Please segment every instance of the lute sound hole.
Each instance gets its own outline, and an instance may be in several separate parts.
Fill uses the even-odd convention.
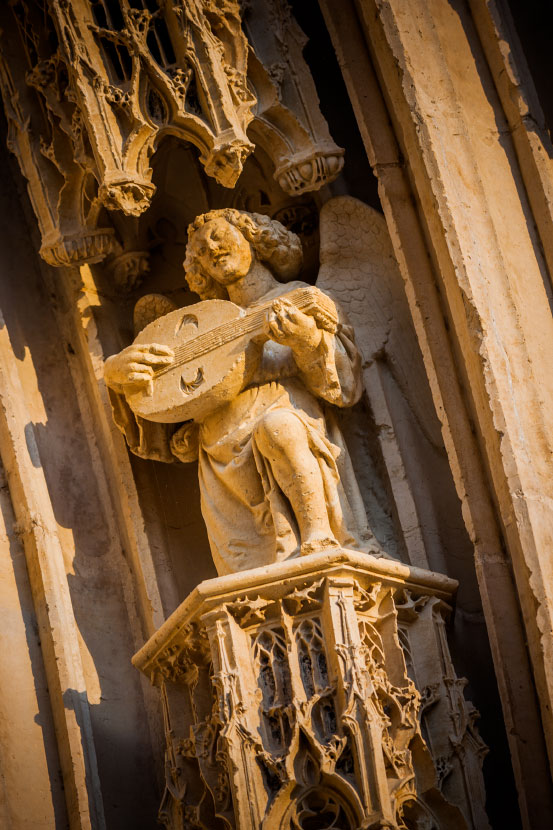
[[[186,380],[184,373],[181,377],[180,384],[181,389],[184,394],[189,394],[203,383],[204,379],[204,373],[202,368],[198,368],[196,375],[194,379],[190,381]]]

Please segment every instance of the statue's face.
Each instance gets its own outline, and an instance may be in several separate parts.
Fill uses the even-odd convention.
[[[237,281],[246,275],[250,269],[252,262],[253,254],[251,246],[239,230],[232,225],[223,217],[210,220],[194,233],[188,244],[188,253],[197,259],[202,270],[220,284],[227,285]]]

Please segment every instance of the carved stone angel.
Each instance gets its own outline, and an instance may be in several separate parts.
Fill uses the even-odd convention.
[[[155,370],[174,361],[174,353],[162,344],[131,345],[106,361],[105,378],[110,391],[115,420],[132,451],[142,457],[167,462],[198,460],[202,510],[218,574],[234,572],[333,547],[367,549],[372,538],[351,462],[335,417],[334,407],[352,407],[362,394],[361,360],[352,328],[342,310],[337,306],[339,322],[335,334],[320,327],[315,318],[297,309],[286,298],[287,293],[305,284],[296,280],[303,259],[299,237],[266,216],[224,208],[200,216],[189,227],[185,269],[188,285],[204,299],[225,298],[246,309],[270,302],[255,374],[236,397],[199,422],[160,424],[137,417],[126,399],[138,385],[151,383]]]

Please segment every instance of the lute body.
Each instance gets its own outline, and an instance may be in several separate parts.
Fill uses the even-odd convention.
[[[321,328],[336,332],[338,321],[337,308],[330,298],[315,287],[305,286],[246,310],[227,300],[207,300],[168,313],[145,327],[134,340],[135,344],[163,344],[172,349],[176,355],[173,364],[155,371],[150,390],[144,384],[126,397],[136,415],[151,421],[163,423],[175,423],[190,420],[200,421],[231,400],[250,382],[259,363],[266,313],[276,299],[287,299],[299,309],[315,318]]]

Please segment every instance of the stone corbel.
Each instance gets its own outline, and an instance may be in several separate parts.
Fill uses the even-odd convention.
[[[61,266],[99,262],[118,249],[113,228],[100,222],[99,205],[96,199],[85,197],[92,184],[81,154],[76,151],[72,138],[80,133],[80,118],[71,102],[61,103],[62,95],[59,84],[61,67],[58,54],[37,64],[32,71],[27,71],[13,38],[7,41],[5,23],[2,19],[4,57],[0,62],[0,82],[8,125],[8,147],[17,156],[20,167],[28,183],[29,196],[38,222],[42,240],[40,254],[50,265]],[[34,100],[33,89],[46,105],[43,110]],[[10,10],[5,7],[0,11],[3,19]]]
[[[474,828],[487,827],[480,767],[483,745],[475,730],[471,707],[463,697],[442,632],[456,583],[446,577],[386,559],[344,550],[317,554],[201,583],[132,660],[161,690],[166,722],[168,757],[172,758],[160,817],[168,828],[181,827],[182,816],[194,817],[194,827],[269,830],[310,827],[315,816],[322,827],[359,828]],[[466,746],[467,757],[454,758],[456,740]],[[188,790],[177,787],[185,761]],[[473,743],[463,737],[468,729]]]

